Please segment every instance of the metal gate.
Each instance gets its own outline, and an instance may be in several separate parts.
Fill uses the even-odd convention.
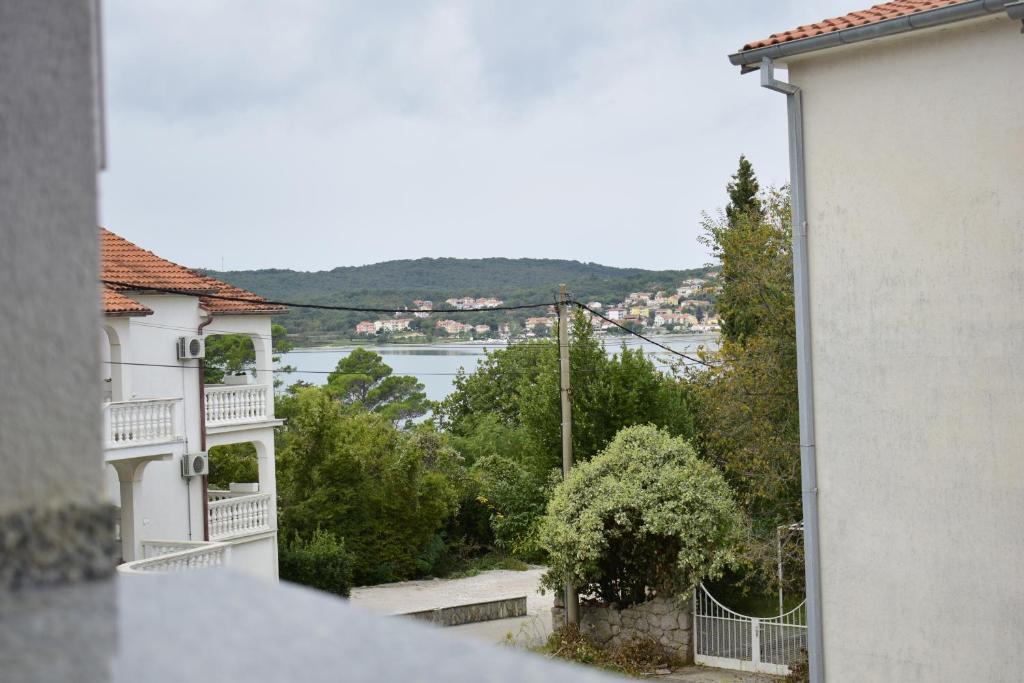
[[[716,600],[702,583],[694,593],[694,659],[696,663],[715,667],[783,675],[789,674],[788,664],[799,656],[801,649],[806,647],[807,634],[805,602],[788,612],[777,617],[759,618],[742,615],[726,607]]]

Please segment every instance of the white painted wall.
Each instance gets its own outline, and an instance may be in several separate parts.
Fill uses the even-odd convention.
[[[790,80],[804,89],[813,351],[819,465],[825,660],[828,681],[1020,681],[1020,648],[1024,640],[1024,325],[1024,43],[1019,24],[1003,16],[807,56],[790,64]]]

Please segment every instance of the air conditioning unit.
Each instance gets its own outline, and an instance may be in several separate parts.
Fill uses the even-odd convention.
[[[207,475],[209,470],[208,454],[205,452],[195,452],[197,453],[185,454],[182,458],[181,465],[183,477],[190,478],[196,476]]]
[[[205,341],[203,337],[197,336],[192,337],[182,337],[178,338],[177,347],[178,360],[197,359],[202,359],[205,355]]]

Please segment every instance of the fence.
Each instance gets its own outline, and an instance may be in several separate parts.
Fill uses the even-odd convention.
[[[788,665],[798,657],[802,648],[806,648],[807,632],[805,602],[778,617],[758,618],[740,614],[724,606],[713,597],[702,583],[694,593],[694,659],[696,663],[716,667],[782,675],[789,674]]]

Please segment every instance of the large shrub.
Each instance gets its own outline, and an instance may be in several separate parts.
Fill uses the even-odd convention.
[[[681,595],[692,590],[701,579],[718,577],[734,560],[734,549],[741,538],[742,520],[729,487],[717,469],[698,459],[688,442],[649,425],[622,429],[607,448],[590,461],[578,464],[554,491],[541,527],[540,541],[549,553],[549,568],[544,584],[554,589],[571,580],[582,594],[625,605],[646,601],[652,592]]]
[[[309,539],[304,539],[297,534],[289,538],[280,537],[279,542],[279,573],[281,579],[310,586],[315,588],[347,597],[349,595],[352,576],[351,555],[346,551],[343,540],[340,540],[330,533],[317,528]]]
[[[447,518],[457,512],[459,478],[464,476],[458,454],[445,444],[443,437],[427,429],[407,431],[397,429],[387,417],[375,413],[347,410],[320,388],[298,391],[282,442],[279,461],[280,525],[284,533],[309,537],[318,527],[343,539],[352,556],[354,585],[400,580],[432,573],[434,560],[441,561],[437,539]]]

